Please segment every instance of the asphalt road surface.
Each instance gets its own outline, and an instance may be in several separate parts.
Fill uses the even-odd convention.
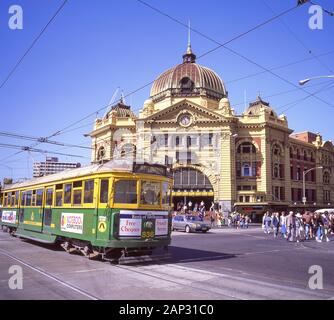
[[[116,266],[105,262],[89,260],[79,255],[66,253],[59,247],[42,245],[33,242],[11,237],[6,233],[0,232],[0,299],[115,299],[134,300],[164,299],[168,300],[201,299],[205,300],[242,299],[334,299],[334,237],[327,243],[319,243],[312,241],[297,243],[290,243],[282,239],[273,239],[272,235],[265,235],[259,227],[246,230],[222,229],[212,231],[206,234],[187,234],[174,231],[172,244],[170,248],[171,258],[165,262],[131,266]],[[313,290],[309,288],[309,281],[312,276],[309,272],[310,267],[315,265],[320,266],[322,271],[323,289]],[[9,268],[14,265],[21,267],[23,275],[23,289],[10,289],[9,283],[13,274],[9,274]]]

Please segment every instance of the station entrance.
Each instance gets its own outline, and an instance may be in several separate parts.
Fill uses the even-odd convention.
[[[199,206],[203,200],[206,210],[209,210],[211,206],[214,201],[214,192],[213,187],[209,180],[207,176],[200,171],[192,168],[179,168],[174,171],[173,201],[174,206],[174,210],[179,210],[177,209],[183,208],[184,205],[188,205],[190,201],[192,204],[192,208],[187,208],[193,210],[196,204]]]

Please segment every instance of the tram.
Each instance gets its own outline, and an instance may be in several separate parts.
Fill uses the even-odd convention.
[[[30,180],[5,187],[1,192],[2,205],[0,209],[0,227],[14,236],[49,244],[59,243],[68,253],[79,252],[89,258],[99,257],[112,262],[125,263],[152,256],[155,251],[160,248],[163,253],[156,257],[166,256],[171,239],[171,222],[172,218],[171,209],[172,172],[170,168],[162,165],[140,164],[118,160],[113,160],[101,165],[92,165]]]

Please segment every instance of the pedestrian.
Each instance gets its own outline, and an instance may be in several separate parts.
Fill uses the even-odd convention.
[[[232,219],[231,215],[228,215],[227,221],[228,225],[228,228],[231,228],[232,224]]]
[[[247,229],[249,228],[250,220],[250,219],[249,215],[245,215],[244,222],[244,228]]]
[[[313,221],[314,221],[314,231],[315,237],[317,242],[321,242],[322,240],[322,225],[323,223],[319,213],[315,213]]]
[[[214,228],[215,226],[215,213],[211,212],[210,215],[211,228]]]
[[[217,227],[220,228],[221,228],[223,224],[223,220],[222,215],[221,213],[217,212]]]
[[[326,242],[329,242],[328,234],[330,225],[329,220],[328,213],[326,210],[321,216],[322,224],[321,229],[322,227],[322,233],[321,242],[324,238]]]
[[[266,214],[265,212],[262,218],[262,229],[265,233],[265,219],[267,215],[267,211]]]
[[[296,226],[295,223],[295,216],[293,211],[290,211],[288,216],[287,217],[287,230],[288,232],[287,237],[287,241],[291,241],[290,242],[294,241],[295,231]]]
[[[312,222],[313,218],[310,212],[308,211],[306,211],[303,215],[302,217],[303,219],[305,235],[305,239],[308,240],[312,238]]]
[[[283,210],[281,217],[280,217],[281,233],[282,237],[286,239],[287,237],[287,219],[286,214]]]
[[[193,204],[191,200],[188,202],[188,210],[191,211],[192,211],[192,208]]]
[[[267,212],[264,220],[265,228],[265,232],[266,234],[270,234],[271,222],[272,220],[270,215],[269,212]]]
[[[296,241],[299,242],[303,240],[304,236],[304,229],[303,218],[301,214],[299,213],[298,212],[296,216],[295,223]]]
[[[213,201],[211,204],[210,211],[213,212],[215,208],[215,205]]]
[[[273,212],[272,219],[272,224],[273,228],[274,238],[277,238],[279,230],[280,223],[280,219],[279,214],[278,212],[274,213]]]

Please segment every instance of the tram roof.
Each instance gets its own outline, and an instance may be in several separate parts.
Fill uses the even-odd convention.
[[[37,178],[30,179],[22,182],[9,185],[5,186],[4,190],[7,190],[23,188],[35,185],[46,184],[58,181],[71,179],[79,177],[84,176],[100,173],[109,172],[132,172],[133,168],[133,162],[128,160],[112,160],[103,164],[95,164],[82,167],[74,169],[69,169],[58,173],[45,176]]]

